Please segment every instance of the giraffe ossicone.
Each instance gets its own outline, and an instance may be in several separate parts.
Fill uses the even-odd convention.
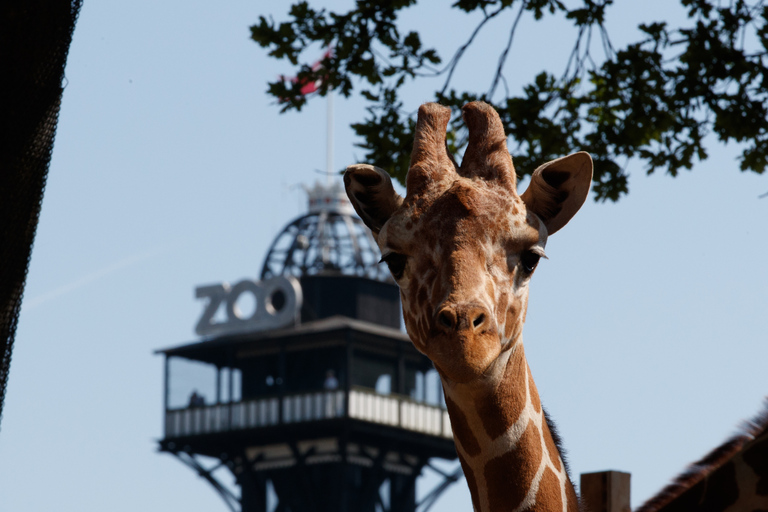
[[[517,194],[515,169],[507,149],[504,128],[496,111],[482,101],[465,104],[462,115],[469,131],[468,145],[460,166],[447,150],[445,138],[451,110],[433,102],[420,106],[404,199],[396,193],[386,172],[371,165],[350,165],[343,179],[354,208],[372,232],[400,290],[406,329],[415,347],[432,360],[441,377],[458,452],[477,511],[538,510],[545,511],[572,511],[578,508],[576,495],[544,412],[524,354],[522,339],[530,279],[544,251],[547,238],[565,225],[586,201],[592,178],[592,160],[582,151],[547,163],[536,169],[524,194]]]

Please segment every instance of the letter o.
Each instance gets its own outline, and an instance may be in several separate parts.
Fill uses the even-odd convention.
[[[262,313],[264,316],[259,319],[263,321],[265,326],[272,328],[281,327],[289,324],[297,319],[301,306],[302,298],[301,287],[298,280],[292,277],[284,276],[276,276],[262,282],[264,296]]]
[[[226,311],[228,322],[235,323],[244,323],[257,321],[263,308],[264,298],[264,292],[260,284],[250,280],[242,280],[232,287],[226,299]],[[256,305],[253,314],[249,317],[242,317],[239,313],[236,307],[237,301],[241,294],[249,292],[253,295]]]

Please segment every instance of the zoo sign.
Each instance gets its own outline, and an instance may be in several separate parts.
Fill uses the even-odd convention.
[[[195,292],[196,298],[208,299],[195,328],[197,335],[205,336],[240,333],[251,331],[261,331],[294,325],[299,318],[302,301],[302,290],[298,280],[289,276],[278,276],[262,281],[244,279],[231,286],[227,282],[196,287]],[[238,300],[244,295],[250,295],[255,302],[252,314],[245,313],[238,304]],[[222,307],[224,311],[224,320],[217,322],[216,317]]]

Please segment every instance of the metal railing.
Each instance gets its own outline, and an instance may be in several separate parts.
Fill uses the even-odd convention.
[[[165,438],[170,438],[273,426],[286,424],[342,418],[351,418],[452,439],[450,422],[446,411],[440,407],[417,402],[398,395],[382,395],[368,389],[355,387],[348,394],[342,390],[327,391],[288,395],[229,403],[172,410],[167,410],[165,417]]]

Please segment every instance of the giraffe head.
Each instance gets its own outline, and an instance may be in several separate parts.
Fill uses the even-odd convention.
[[[515,170],[506,145],[506,137],[497,111],[483,102],[465,104],[462,115],[469,131],[469,142],[460,167],[446,149],[445,134],[451,113],[448,108],[432,103],[420,106],[404,199],[395,192],[387,172],[370,165],[350,165],[344,177],[347,193],[358,214],[374,234],[385,261],[400,289],[406,328],[415,347],[431,359],[444,379],[458,383],[467,383],[493,372],[496,360],[520,338],[526,314],[529,282],[546,244],[547,236],[562,228],[580,208],[587,196],[593,175],[590,155],[581,152],[544,164],[534,172],[525,194],[517,195]]]

